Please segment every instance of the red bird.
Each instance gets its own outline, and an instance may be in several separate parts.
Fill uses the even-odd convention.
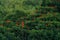
[[[22,29],[24,26],[24,21],[22,21]]]

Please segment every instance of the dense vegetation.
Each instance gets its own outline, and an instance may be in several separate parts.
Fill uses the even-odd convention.
[[[0,40],[60,40],[60,1],[58,0],[0,0]]]

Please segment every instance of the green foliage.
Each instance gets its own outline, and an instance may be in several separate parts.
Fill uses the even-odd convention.
[[[0,40],[60,40],[60,1],[58,0],[0,0]]]

